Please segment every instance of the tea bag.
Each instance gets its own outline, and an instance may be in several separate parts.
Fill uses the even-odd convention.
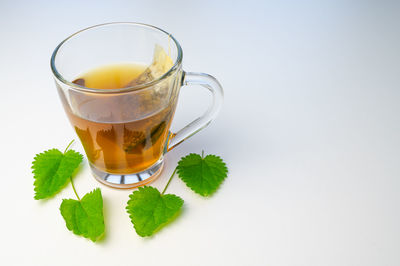
[[[140,153],[145,149],[150,147],[155,144],[165,130],[166,124],[166,120],[163,120],[159,123],[151,128],[150,132],[141,132],[129,130],[124,127],[124,143],[123,147],[125,152],[129,154]],[[171,59],[160,45],[156,45],[154,50],[153,61],[151,65],[145,69],[145,71],[136,78],[128,83],[126,87],[138,85],[150,82],[160,77],[168,71],[173,65],[173,61]],[[135,110],[140,112],[146,109],[154,109],[154,105],[158,105],[161,96],[160,93],[168,85],[164,83],[156,85],[150,90],[142,94],[140,104],[131,106],[135,106]],[[146,134],[150,133],[150,138],[146,140]],[[167,116],[163,119],[167,119],[168,115]]]
[[[136,115],[138,117],[157,112],[162,106],[164,106],[162,102],[168,100],[167,94],[169,94],[170,80],[166,80],[153,85],[151,89],[143,91],[135,95],[126,95],[121,101],[120,106],[124,106],[124,108],[129,115]],[[134,86],[147,83],[157,79],[163,75],[174,65],[172,60],[160,45],[156,45],[154,49],[153,61],[139,76],[128,83],[126,87]],[[124,147],[125,152],[130,153],[136,153],[151,146],[153,144],[160,138],[166,127],[166,122],[164,118],[160,123],[151,128],[150,132],[140,132],[125,130]],[[148,134],[150,135],[150,139],[145,139]]]
[[[148,67],[147,67],[145,71],[136,78],[129,82],[126,86],[127,87],[135,86],[138,85],[150,82],[160,77],[164,74],[173,66],[173,62],[172,60],[165,51],[160,45],[156,44],[154,51],[153,59],[152,64]]]
[[[124,137],[123,135],[124,141],[123,148],[126,153],[131,154],[135,153],[140,154],[145,149],[154,145],[161,136],[165,129],[166,125],[166,121],[161,121],[160,123],[151,128],[150,134],[150,138],[146,139],[145,132],[129,130],[124,125]]]

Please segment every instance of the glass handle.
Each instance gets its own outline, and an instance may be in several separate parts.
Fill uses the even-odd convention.
[[[170,139],[168,146],[168,151],[169,151],[204,128],[209,125],[211,121],[215,118],[219,111],[221,107],[223,100],[223,89],[219,82],[212,76],[204,73],[184,72],[183,77],[182,86],[193,85],[200,85],[207,89],[211,92],[213,97],[212,102],[205,113],[200,117],[196,119],[180,130],[176,134],[172,134],[172,139]]]

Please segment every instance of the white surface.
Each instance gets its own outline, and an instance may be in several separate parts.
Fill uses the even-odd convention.
[[[243,3],[208,1],[95,1],[86,3],[70,1],[1,1],[0,6],[0,71],[2,91],[0,102],[2,132],[0,157],[3,183],[0,189],[1,214],[0,225],[0,265],[298,265],[313,266],[400,265],[400,116],[400,5],[394,1],[297,1],[281,3],[264,1]],[[78,192],[82,195],[95,187],[101,187],[105,202],[106,240],[95,244],[68,231],[58,210],[62,198],[74,196],[70,185],[53,199],[43,202],[33,200],[33,178],[29,167],[34,154],[53,147],[62,149],[75,135],[65,116],[56,92],[49,66],[50,55],[57,44],[68,35],[84,27],[111,21],[137,21],[160,26],[173,34],[180,42],[184,50],[184,69],[192,71],[204,71],[217,77],[225,88],[225,102],[219,117],[206,129],[168,154],[166,168],[162,175],[153,185],[162,189],[180,156],[203,150],[222,156],[229,166],[229,177],[215,196],[206,200],[194,194],[176,177],[167,191],[182,197],[185,201],[183,214],[176,221],[151,238],[143,239],[137,236],[124,209],[130,190],[113,190],[99,184],[91,177],[87,164],[75,180]],[[178,128],[203,111],[207,104],[200,104],[196,99],[208,100],[206,92],[184,87],[173,128]],[[82,150],[79,144],[74,149]]]

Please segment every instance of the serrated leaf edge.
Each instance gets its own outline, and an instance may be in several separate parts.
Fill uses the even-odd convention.
[[[100,188],[95,188],[95,189],[85,194],[81,199],[81,201],[74,199],[63,199],[61,204],[59,208],[61,214],[65,222],[67,229],[77,236],[81,236],[92,241],[93,242],[95,242],[99,240],[104,236],[105,232],[105,230],[103,230],[102,234],[94,238],[90,237],[87,233],[77,234],[79,233],[74,232],[73,228],[68,227],[67,221],[66,220],[61,210],[61,207],[64,201],[69,201],[78,202],[81,206],[85,213],[87,214],[87,213],[81,202],[84,198],[90,195],[95,193],[95,191],[99,190],[100,192],[102,207],[103,225],[104,223],[104,211],[103,213],[104,206],[102,194]],[[87,215],[88,217],[90,216],[88,215]]]
[[[158,189],[151,186],[142,186],[144,187],[139,187],[138,190],[132,192],[129,196],[129,200],[128,200],[126,208],[127,212],[137,234],[142,237],[149,237],[159,230],[173,218],[181,209],[183,205],[184,201],[182,198],[176,195],[172,194],[161,194],[159,190]],[[150,188],[155,190],[158,192],[161,199],[165,196],[172,196],[177,199],[179,200],[180,204],[178,211],[172,216],[170,217],[164,222],[157,226],[157,227],[152,233],[148,234],[143,234],[139,233],[137,228],[135,224],[133,222],[133,215],[130,211],[129,207],[129,203],[133,201],[134,194],[140,193],[142,191],[146,189],[146,188]],[[165,204],[164,200],[163,203]]]
[[[72,173],[77,169],[82,162],[84,157],[81,153],[74,150],[68,150],[67,152],[63,153],[58,149],[54,148],[52,149],[46,150],[40,153],[36,154],[32,162],[32,167],[31,165],[32,172],[34,176],[34,184],[33,182],[34,188],[34,193],[35,191],[34,199],[38,200],[43,199],[47,199],[53,197],[57,194],[69,183],[69,179],[67,179],[65,183],[56,191],[51,195],[50,196],[42,197],[38,197],[37,194],[39,188],[37,187],[37,183],[38,181],[36,177],[37,169],[36,163],[38,158],[43,155],[50,152],[54,151],[58,151],[62,156],[57,168],[58,169],[60,165],[62,160],[68,152],[72,152],[80,157],[80,162],[76,168],[72,171]]]
[[[177,170],[178,177],[184,182],[187,187],[188,187],[194,192],[204,197],[208,197],[213,195],[219,188],[223,183],[227,177],[228,173],[228,169],[225,162],[223,160],[220,156],[209,154],[202,158],[200,154],[193,153],[191,153],[181,158],[178,163]],[[213,157],[218,159],[223,165],[224,171],[223,171],[225,175],[224,177],[218,185],[217,187],[209,191],[209,193],[203,193],[196,191],[191,187],[187,185],[186,181],[183,179],[185,178],[180,175],[181,165],[182,161],[187,160],[187,159],[192,156],[199,156],[203,162],[207,157]]]

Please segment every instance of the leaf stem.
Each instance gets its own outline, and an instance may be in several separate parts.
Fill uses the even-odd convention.
[[[66,153],[68,149],[72,144],[74,142],[74,138],[68,145],[64,151],[64,155]]]
[[[203,160],[204,158],[204,150],[202,150],[202,156],[201,156]]]
[[[73,181],[72,177],[70,177],[71,184],[74,192],[79,201],[81,200],[76,191]]]
[[[162,196],[164,194],[169,185],[177,170],[177,167],[176,167],[170,178],[161,194]]]

